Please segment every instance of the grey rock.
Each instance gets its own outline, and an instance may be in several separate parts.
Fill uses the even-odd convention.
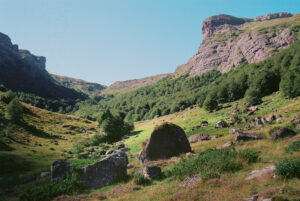
[[[191,136],[188,138],[188,139],[190,143],[200,142],[201,141],[205,140],[209,140],[211,139],[209,135],[207,134],[196,134]]]
[[[161,172],[162,172],[160,167],[156,166],[149,166],[145,167],[142,171],[142,172],[144,176],[144,178],[150,179],[150,180],[158,178],[161,176]]]
[[[297,133],[292,130],[288,128],[281,128],[275,131],[271,134],[271,138],[274,139],[283,138],[288,136],[292,136],[296,134]]]
[[[215,127],[218,128],[223,128],[228,127],[228,124],[223,120],[219,120],[221,121],[216,122]]]
[[[276,119],[275,115],[270,115],[266,118],[267,122],[270,122]]]
[[[292,117],[294,118],[291,119],[291,123],[292,122],[300,121],[300,115],[296,115]]]
[[[117,181],[122,178],[124,178],[127,174],[127,169],[128,159],[127,155],[123,152],[119,151],[117,151],[112,154],[101,160],[100,161],[93,164],[88,165],[82,168],[78,173],[78,179],[80,179],[86,187],[90,189],[94,189],[109,185]]]
[[[276,121],[278,123],[282,123],[283,122],[283,118],[279,117],[281,118],[277,118]]]
[[[80,127],[78,131],[80,133],[85,133],[86,131],[84,127]]]
[[[233,146],[233,142],[231,141],[229,141],[223,145],[219,147],[216,148],[218,149],[222,149],[231,148]]]
[[[235,140],[237,141],[244,140],[242,141],[254,140],[258,140],[263,139],[263,136],[261,134],[257,133],[236,133],[235,136]]]
[[[41,172],[40,175],[41,178],[43,178],[48,176],[52,173],[48,172]]]
[[[249,198],[244,199],[244,201],[258,201],[259,196],[257,195],[255,195]]]
[[[63,179],[67,178],[67,176],[71,176],[71,171],[70,166],[72,165],[68,162],[64,161],[57,160],[59,161],[52,162],[54,163],[51,166],[51,181],[53,182],[57,182]]]
[[[242,130],[240,129],[233,128],[235,129],[229,129],[229,134],[234,134],[240,132],[242,132]]]

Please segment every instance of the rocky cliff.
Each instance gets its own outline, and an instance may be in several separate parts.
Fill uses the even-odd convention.
[[[293,15],[286,12],[281,13],[276,13],[258,17],[252,19],[244,18],[239,18],[228,15],[219,15],[210,17],[205,20],[202,27],[203,40],[196,54],[185,64],[178,67],[177,66],[176,73],[189,75],[187,76],[199,75],[213,69],[219,70],[222,72],[227,72],[243,62],[254,63],[264,60],[279,51],[286,48],[299,39],[300,21],[300,14]]]
[[[36,56],[32,54],[27,50],[20,50],[17,45],[13,44],[8,36],[0,32],[0,84],[4,84],[8,88],[14,91],[19,92],[23,92],[36,94],[36,95],[48,98],[83,98],[87,97],[83,94],[75,91],[75,90],[66,88],[58,84],[54,80],[46,70],[46,57]]]

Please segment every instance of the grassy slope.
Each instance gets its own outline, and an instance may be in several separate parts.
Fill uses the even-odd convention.
[[[270,114],[281,114],[284,118],[284,122],[280,124],[275,123],[265,125],[264,127],[252,129],[248,132],[261,132],[266,138],[259,141],[250,141],[235,145],[236,150],[249,149],[259,151],[261,160],[258,162],[248,166],[237,173],[222,175],[220,179],[212,179],[207,181],[203,181],[193,187],[182,188],[178,186],[180,181],[169,178],[159,181],[155,181],[150,186],[142,187],[138,190],[134,190],[136,186],[131,182],[113,185],[100,189],[88,194],[84,194],[77,197],[86,200],[98,200],[102,197],[106,197],[109,200],[203,200],[241,200],[254,194],[265,191],[271,191],[275,188],[280,188],[289,189],[289,186],[300,191],[300,179],[294,179],[286,180],[263,177],[258,180],[250,181],[244,181],[252,170],[261,168],[272,165],[281,158],[286,157],[300,157],[300,152],[287,153],[283,150],[292,142],[300,139],[300,135],[276,141],[268,139],[270,129],[276,126],[283,126],[288,125],[291,118],[296,114],[300,114],[300,100],[288,100],[283,98],[279,95],[272,95],[264,98],[264,102],[271,102],[265,106],[261,106],[257,116],[266,116]],[[135,157],[140,149],[140,143],[148,138],[153,128],[165,120],[175,123],[183,127],[187,131],[192,127],[199,124],[202,120],[207,120],[210,126],[206,128],[201,128],[193,133],[206,133],[216,135],[224,135],[216,140],[200,142],[192,144],[192,149],[197,153],[222,145],[226,142],[234,139],[234,135],[228,134],[228,128],[220,129],[213,128],[214,123],[220,119],[229,119],[228,113],[232,108],[221,110],[216,113],[208,113],[200,108],[194,108],[179,113],[161,117],[160,118],[136,123],[136,130],[141,132],[140,133],[127,139],[125,143],[131,149],[130,158],[130,163],[134,167],[129,169],[129,173],[139,171],[143,166]],[[163,160],[151,163],[160,165],[164,170],[179,160],[178,156],[169,160]],[[283,193],[289,197],[298,197],[288,190]],[[59,200],[70,200],[75,197],[62,196]],[[244,100],[240,100],[240,107]],[[188,137],[192,132],[187,132]],[[245,123],[239,126],[244,127]]]
[[[46,110],[41,109],[25,104],[22,105],[28,110],[24,117],[25,124],[22,126],[17,126],[12,135],[12,140],[5,138],[5,143],[15,150],[11,151],[0,151],[1,158],[0,159],[1,165],[6,163],[9,161],[3,161],[5,156],[13,156],[22,161],[31,167],[27,169],[31,172],[50,171],[50,165],[54,160],[67,158],[69,154],[62,152],[72,148],[72,144],[82,140],[92,135],[93,132],[80,133],[72,130],[72,134],[64,134],[64,132],[70,131],[66,128],[62,128],[61,124],[71,125],[85,128],[92,127],[97,127],[97,123],[73,116],[50,112]],[[8,169],[3,168],[0,176],[6,175],[9,173],[13,175],[20,172],[14,172],[14,164]],[[3,115],[4,111],[3,105],[2,107],[1,105],[0,114]],[[43,146],[35,145],[37,144],[41,144]],[[50,150],[50,148],[54,148],[54,150]]]

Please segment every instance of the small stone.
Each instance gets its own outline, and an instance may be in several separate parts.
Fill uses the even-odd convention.
[[[149,180],[155,179],[160,177],[161,173],[161,168],[157,166],[147,166],[149,167],[145,167],[142,171],[142,172],[144,176],[144,178],[151,179]]]
[[[218,149],[222,149],[231,148],[233,146],[233,142],[231,141],[229,141],[223,145],[219,147],[216,148]]]
[[[263,139],[263,136],[261,134],[257,133],[236,133],[235,136],[235,140],[237,141],[244,140],[242,141],[254,140],[258,140]]]
[[[279,118],[277,119],[276,120],[277,123],[282,123],[283,122],[283,118]]]
[[[288,128],[281,128],[275,131],[271,134],[271,138],[274,139],[283,138],[288,136],[292,136],[296,134],[297,133],[292,130]]]
[[[46,177],[50,175],[50,172],[41,172],[40,177],[42,178]]]

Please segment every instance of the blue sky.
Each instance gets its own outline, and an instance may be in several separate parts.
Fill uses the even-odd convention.
[[[47,70],[51,73],[73,77],[108,85],[116,81],[132,79],[164,73],[172,73],[177,66],[186,62],[197,50],[202,40],[201,32],[202,22],[207,17],[218,14],[228,14],[240,17],[246,17],[250,18],[275,12],[286,11],[294,13],[300,13],[300,0],[253,0],[249,1],[243,0],[0,0],[0,32],[9,35],[14,43],[19,45],[20,49],[27,49],[35,54],[47,57]]]

